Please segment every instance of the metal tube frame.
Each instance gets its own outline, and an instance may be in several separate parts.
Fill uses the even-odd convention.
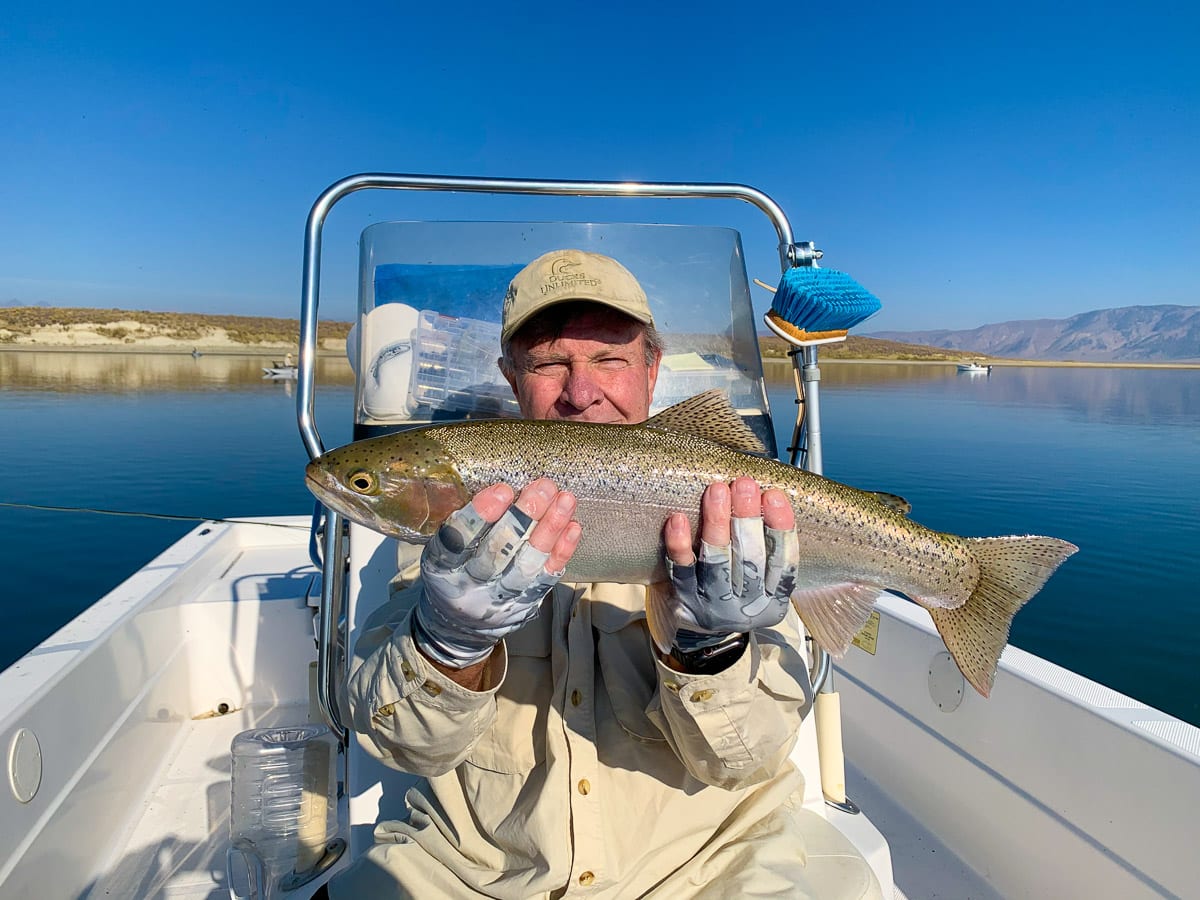
[[[821,446],[821,426],[818,384],[820,379],[817,346],[807,344],[791,355],[800,400],[803,404],[803,425],[799,417],[792,442],[790,463],[796,466],[799,453],[804,452],[803,468],[817,475],[823,474],[823,458]],[[813,640],[812,645],[812,670],[810,677],[814,693],[823,691],[832,692],[833,688],[831,675],[832,663],[830,655]]]
[[[809,243],[795,243],[791,226],[782,209],[767,194],[746,185],[713,183],[627,182],[518,179],[405,174],[366,173],[350,176],[334,183],[317,198],[307,218],[304,246],[297,393],[297,423],[309,458],[316,459],[324,450],[315,421],[315,381],[322,228],[332,206],[350,194],[369,189],[564,196],[737,199],[758,207],[772,223],[778,235],[781,271],[793,266],[812,265],[817,256]],[[318,647],[318,701],[329,725],[344,743],[348,735],[336,705],[337,691],[333,661],[335,631],[339,623],[347,562],[344,558],[343,525],[339,514],[328,510]],[[819,431],[808,430],[808,460],[820,462]],[[806,365],[816,366],[816,348],[805,348]],[[809,416],[816,415],[816,390],[805,408]],[[824,671],[828,670],[828,656],[824,655]]]

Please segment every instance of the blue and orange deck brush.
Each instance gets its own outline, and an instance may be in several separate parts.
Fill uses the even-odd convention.
[[[783,275],[769,311],[764,316],[765,324],[780,337],[797,346],[831,343],[845,340],[849,329],[861,323],[881,308],[881,301],[849,276],[839,271],[811,266],[789,268]]]

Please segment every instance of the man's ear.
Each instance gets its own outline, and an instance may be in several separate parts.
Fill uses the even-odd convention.
[[[653,361],[648,368],[648,388],[649,394],[648,399],[648,403],[652,403],[654,391],[656,383],[662,356],[662,349],[656,349]]]
[[[510,367],[506,365],[504,357],[497,358],[497,365],[506,381],[508,382],[515,398],[519,401],[519,396],[517,390],[517,384],[515,374]]]

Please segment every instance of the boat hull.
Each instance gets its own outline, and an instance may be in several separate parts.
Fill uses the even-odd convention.
[[[0,792],[0,894],[15,896],[217,897],[225,890],[224,858],[228,831],[230,740],[242,729],[315,720],[308,673],[315,658],[312,627],[320,587],[307,555],[307,517],[254,525],[204,525],[194,530],[0,676],[0,736],[18,772],[9,785],[32,785],[30,754],[11,751],[35,735],[42,760],[34,794],[24,804],[10,791]],[[1200,730],[1015,648],[1005,650],[989,701],[966,689],[923,609],[884,594],[872,654],[855,646],[838,665],[832,682],[841,696],[849,794],[866,815],[837,812],[822,804],[813,716],[805,721],[792,759],[806,776],[805,805],[826,815],[859,846],[886,885],[894,874],[899,896],[1185,896],[1200,877],[1193,847],[1193,801],[1200,796]],[[403,814],[403,795],[414,779],[382,767],[351,743],[342,835],[358,852],[370,845],[375,820]],[[383,596],[397,556],[395,542],[353,525],[349,593],[354,597]],[[372,610],[359,604],[349,614],[362,623]]]
[[[856,774],[848,786],[889,840],[897,884],[910,896],[1188,896],[1200,879],[1200,865],[1195,854],[1194,807],[1200,791],[1200,729],[1010,645],[1003,654],[990,700],[978,698],[946,664],[945,653],[926,613],[905,600],[885,594],[876,606],[881,613],[874,655],[853,647],[834,672],[842,698],[843,738]],[[904,836],[914,819],[928,835],[910,846]],[[974,873],[986,873],[984,884],[973,886]],[[950,861],[962,861],[968,868],[959,872]]]

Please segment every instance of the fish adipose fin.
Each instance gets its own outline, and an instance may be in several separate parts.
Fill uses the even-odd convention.
[[[748,453],[762,454],[767,452],[765,446],[733,408],[727,396],[719,389],[711,389],[665,409],[646,421],[645,426],[691,434]]]
[[[1000,655],[1007,643],[1012,620],[1017,611],[1040,589],[1058,566],[1078,550],[1074,544],[1054,538],[1034,536],[966,539],[980,566],[980,577],[975,589],[961,607],[929,610],[935,626],[964,676],[983,697],[989,696]]]
[[[866,491],[872,496],[881,503],[894,511],[906,516],[911,512],[912,508],[911,503],[904,498],[897,495],[885,492],[873,491]]]
[[[853,639],[866,623],[881,591],[880,586],[856,582],[848,582],[794,591],[791,598],[792,604],[815,642],[835,657],[840,658],[845,654]]]

